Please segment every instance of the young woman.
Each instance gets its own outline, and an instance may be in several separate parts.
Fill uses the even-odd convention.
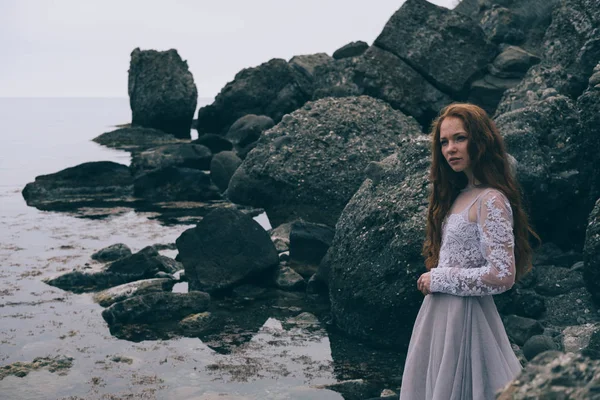
[[[416,285],[425,296],[414,326],[403,375],[400,400],[478,400],[495,399],[495,392],[518,375],[521,366],[512,349],[491,295],[501,293],[511,288],[515,281],[531,269],[531,250],[528,239],[530,234],[537,237],[528,224],[527,217],[522,207],[519,188],[511,170],[502,139],[494,123],[481,108],[470,104],[452,104],[442,110],[432,129],[432,163],[430,173],[432,187],[428,212],[427,233],[423,251],[428,272],[421,275]]]

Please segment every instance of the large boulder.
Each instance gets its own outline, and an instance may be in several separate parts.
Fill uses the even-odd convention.
[[[274,269],[279,263],[277,252],[267,232],[251,217],[237,210],[223,209],[217,209],[208,214],[193,228],[186,230],[176,241],[179,252],[179,258],[185,268],[185,273],[189,283],[190,290],[203,290],[211,292],[218,290],[232,287],[248,279]]]
[[[183,142],[183,139],[178,139],[172,135],[156,129],[140,127],[124,127],[116,130],[104,133],[93,139],[93,141],[107,147],[133,152],[137,152],[164,145]]]
[[[148,279],[132,282],[101,291],[94,295],[94,301],[103,307],[107,307],[117,302],[136,296],[157,292],[170,292],[176,282],[175,280],[167,278],[155,278],[153,279]]]
[[[559,93],[572,99],[576,99],[587,87],[589,78],[594,68],[600,60],[600,8],[595,0],[562,0],[553,12],[552,21],[546,32],[539,52],[543,57],[541,63],[529,69],[522,82],[513,89],[507,90],[497,110],[497,115],[524,107],[543,98],[545,92],[549,89],[553,89]]]
[[[584,279],[586,286],[592,294],[596,302],[600,305],[600,200],[599,198],[589,218],[588,227],[586,233],[586,237],[584,249]]]
[[[42,209],[50,209],[73,208],[85,205],[119,203],[130,201],[133,187],[133,180],[129,167],[113,162],[102,161],[98,162],[89,162],[65,169],[55,173],[36,177],[35,182],[28,183],[23,190],[22,194],[28,205]]]
[[[505,140],[508,151],[518,160],[517,169],[519,179],[531,208],[530,214],[536,229],[545,241],[550,241],[565,247],[582,244],[585,230],[585,223],[589,208],[582,207],[586,201],[582,189],[583,176],[579,170],[580,154],[579,137],[581,133],[578,128],[579,116],[573,102],[564,96],[556,95],[517,110],[505,113],[496,118],[496,123]]]
[[[267,116],[261,115],[248,114],[240,118],[233,123],[226,134],[226,138],[230,140],[238,151],[247,147],[258,140],[262,132],[274,126],[274,122],[273,119]]]
[[[226,190],[233,175],[242,162],[242,160],[232,151],[224,151],[217,154],[212,158],[210,166],[210,178],[221,191],[225,191]]]
[[[346,206],[337,223],[333,242],[324,260],[326,272],[320,271],[321,276],[328,276],[331,310],[335,323],[343,331],[355,337],[375,344],[402,349],[408,345],[414,321],[423,298],[422,294],[416,289],[416,281],[421,273],[425,272],[421,250],[425,236],[426,216],[428,197],[428,172],[430,156],[430,139],[426,136],[421,135],[405,140],[398,152],[377,163],[370,163],[368,170],[368,177]]]
[[[486,67],[496,54],[496,48],[487,41],[482,29],[469,18],[459,13],[430,3],[425,0],[407,0],[391,18],[373,44],[390,52],[405,61],[438,87],[455,96],[464,94],[472,77]]]
[[[277,122],[286,114],[300,107],[309,99],[309,93],[305,92],[302,75],[282,59],[273,59],[257,67],[244,69],[237,74],[232,82],[228,83],[216,97],[214,103],[200,109],[198,113],[197,129],[199,133],[224,133],[239,118],[247,114],[267,115]]]
[[[600,361],[594,360],[577,353],[563,353],[551,350],[541,353],[528,363],[518,376],[503,389],[496,399],[501,400],[555,399],[589,400],[597,398],[597,389],[600,378],[598,374],[600,367]]]
[[[183,144],[174,144],[153,148],[133,155],[131,162],[132,173],[136,176],[155,170],[168,167],[179,167],[205,170],[209,169],[212,156],[211,150],[207,147],[199,144],[191,144],[185,143]]]
[[[365,178],[364,167],[371,161],[378,161],[398,150],[401,139],[419,134],[420,128],[416,121],[393,109],[384,102],[365,96],[360,97],[328,98],[309,103],[287,117],[275,127],[263,133],[257,145],[236,171],[228,186],[228,198],[235,203],[257,206],[265,209],[273,226],[299,217],[309,221],[334,226],[341,211]]]
[[[189,139],[192,121],[196,107],[198,94],[193,77],[188,67],[187,62],[182,60],[177,51],[173,49],[162,52],[151,50],[142,51],[138,47],[132,51],[129,71],[128,90],[132,115],[132,125],[158,129],[179,138]]]
[[[98,251],[92,254],[91,258],[100,262],[104,262],[104,263],[118,260],[119,259],[131,255],[132,253],[129,247],[122,243],[118,243],[109,246]]]
[[[134,186],[134,193],[136,197],[149,201],[198,201],[217,200],[222,198],[219,189],[212,183],[209,172],[196,169],[172,167],[166,167],[142,175],[135,179]]]

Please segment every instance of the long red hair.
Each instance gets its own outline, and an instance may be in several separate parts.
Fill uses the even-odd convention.
[[[494,188],[505,194],[509,201],[513,212],[515,245],[516,281],[531,270],[532,250],[529,241],[530,234],[539,241],[539,237],[529,225],[527,215],[522,206],[521,191],[518,183],[512,172],[503,139],[493,121],[484,110],[475,105],[466,103],[454,103],[444,108],[432,125],[432,161],[430,171],[430,178],[432,189],[429,198],[429,203],[425,242],[423,248],[426,266],[428,270],[437,266],[441,244],[441,230],[442,222],[459,193],[468,184],[466,175],[462,172],[454,172],[441,153],[440,130],[442,122],[449,117],[459,118],[469,136],[468,149],[470,160],[470,167],[476,180],[486,186]]]

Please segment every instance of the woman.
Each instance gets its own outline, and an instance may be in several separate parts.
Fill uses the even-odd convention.
[[[512,349],[491,295],[505,292],[521,277],[531,269],[531,248],[528,241],[529,233],[537,237],[528,224],[527,217],[522,207],[519,188],[512,174],[502,139],[494,123],[481,108],[470,104],[452,104],[445,108],[433,124],[432,161],[430,176],[433,186],[429,201],[427,233],[423,251],[428,271],[417,280],[417,287],[425,296],[413,329],[403,376],[400,400],[476,400],[495,399],[495,392],[519,374],[521,366]]]

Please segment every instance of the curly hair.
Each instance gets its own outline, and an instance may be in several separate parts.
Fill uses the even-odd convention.
[[[429,198],[426,238],[423,248],[426,268],[430,270],[438,265],[441,242],[441,228],[443,220],[460,192],[468,183],[466,175],[462,172],[455,172],[449,165],[441,153],[440,128],[444,119],[451,117],[460,119],[469,136],[468,149],[473,175],[481,184],[494,188],[505,194],[510,203],[513,213],[515,246],[516,280],[518,280],[531,270],[532,249],[529,241],[530,235],[540,241],[539,237],[529,225],[528,218],[522,204],[521,189],[512,171],[508,155],[505,150],[504,141],[495,124],[485,111],[476,105],[465,103],[453,103],[443,109],[432,124],[432,161],[430,171],[430,179],[432,186]]]

